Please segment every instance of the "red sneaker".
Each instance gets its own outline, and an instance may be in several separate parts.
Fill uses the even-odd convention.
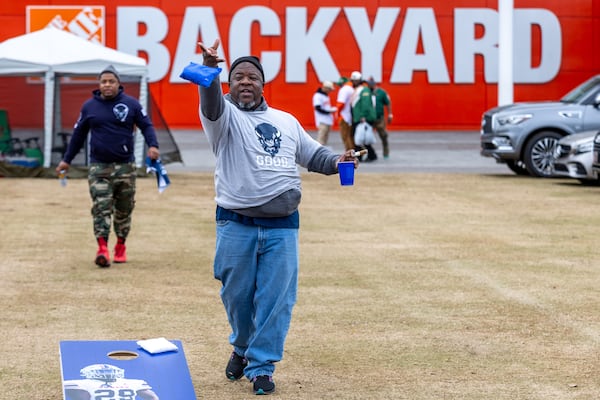
[[[114,252],[114,259],[113,259],[115,263],[126,263],[127,260],[126,255],[126,247],[124,243],[118,243],[115,245]]]
[[[107,246],[106,240],[102,238],[98,238],[98,248],[95,260],[95,264],[99,266],[100,267],[109,267],[110,265],[110,259],[109,252]]]

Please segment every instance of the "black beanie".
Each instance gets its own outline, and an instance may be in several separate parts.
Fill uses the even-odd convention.
[[[254,56],[244,56],[236,59],[232,64],[230,68],[229,77],[229,82],[231,82],[231,76],[233,71],[237,65],[243,62],[248,62],[252,64],[260,71],[262,78],[263,84],[265,80],[263,68],[258,57]]]
[[[100,78],[101,75],[105,73],[110,73],[114,75],[119,83],[120,81],[120,77],[117,71],[113,65],[108,65],[107,67],[102,70],[98,76]]]

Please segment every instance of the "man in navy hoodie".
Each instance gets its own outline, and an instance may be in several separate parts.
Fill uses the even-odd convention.
[[[56,173],[66,173],[72,161],[84,145],[90,131],[89,154],[90,162],[88,174],[89,189],[92,200],[93,227],[98,246],[95,262],[99,267],[110,267],[110,259],[108,241],[112,221],[117,239],[113,259],[115,263],[123,263],[127,261],[125,242],[130,230],[132,212],[135,204],[136,178],[136,171],[134,155],[134,135],[136,127],[140,129],[148,147],[148,156],[155,161],[160,155],[155,131],[151,120],[138,100],[125,94],[118,73],[111,64],[99,74],[99,89],[93,90],[93,97],[84,103],[63,159],[56,168]]]

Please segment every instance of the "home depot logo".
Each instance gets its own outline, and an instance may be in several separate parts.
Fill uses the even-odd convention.
[[[104,6],[27,6],[26,10],[27,24],[27,32],[32,32],[49,27],[53,27],[70,32],[78,36],[100,44],[105,44],[105,11]]]

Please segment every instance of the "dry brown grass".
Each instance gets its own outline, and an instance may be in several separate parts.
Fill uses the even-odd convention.
[[[298,301],[283,360],[276,369],[277,392],[272,399],[528,399],[592,399],[600,394],[600,317],[598,299],[600,275],[597,232],[600,221],[599,188],[584,187],[573,181],[533,179],[507,175],[413,174],[359,174],[355,187],[338,187],[337,178],[308,174],[304,178],[304,197],[301,208],[301,274]],[[219,284],[213,279],[214,215],[212,176],[208,174],[173,174],[173,186],[159,196],[153,179],[140,179],[133,230],[128,243],[129,263],[102,271],[92,264],[95,245],[92,234],[86,181],[73,179],[65,189],[52,179],[0,179],[1,322],[0,371],[0,399],[62,399],[58,347],[60,340],[134,340],[161,336],[182,340],[198,399],[242,399],[254,397],[246,380],[230,384],[222,374],[229,350],[227,320],[218,296]]]

